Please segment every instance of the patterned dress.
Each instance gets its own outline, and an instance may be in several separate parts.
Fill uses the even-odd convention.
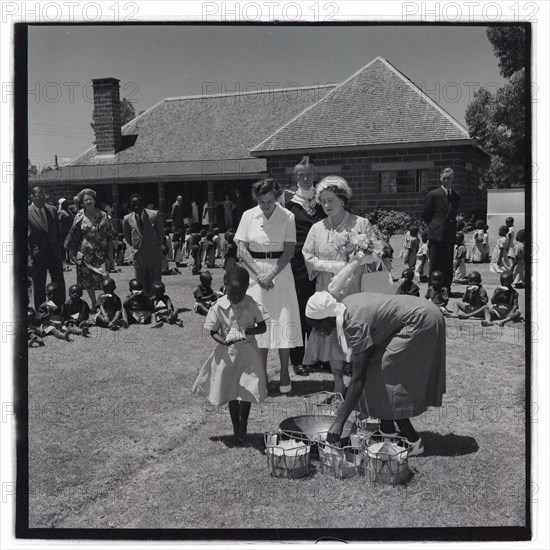
[[[77,259],[77,283],[87,290],[101,290],[101,280],[108,275],[107,265],[108,255],[108,241],[115,239],[115,233],[110,220],[105,212],[97,210],[94,219],[88,218],[81,209],[76,215],[71,229],[65,240],[65,248]]]

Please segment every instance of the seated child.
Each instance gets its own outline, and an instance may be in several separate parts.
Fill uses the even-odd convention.
[[[501,285],[495,289],[493,296],[491,300],[491,305],[487,305],[484,313],[485,319],[480,323],[484,326],[491,326],[495,320],[498,326],[504,326],[507,322],[514,321],[516,322],[521,320],[521,315],[518,304],[518,292],[512,287],[513,275],[511,271],[503,271],[500,276],[500,281]]]
[[[160,280],[153,283],[151,288],[152,292],[151,298],[153,303],[152,328],[158,328],[162,327],[164,322],[177,325],[183,327],[182,321],[178,319],[178,315],[171,300],[165,293],[165,285]]]
[[[414,269],[416,262],[416,258],[417,254],[420,244],[418,236],[419,228],[414,224],[405,235],[401,253],[401,258],[404,262],[406,266]]]
[[[69,298],[64,305],[63,310],[63,320],[68,332],[72,334],[85,336],[89,336],[89,328],[91,324],[89,321],[90,309],[87,303],[82,299],[83,291],[82,287],[76,283],[69,288]]]
[[[220,234],[220,229],[216,227],[213,232],[213,240],[215,247],[216,253],[215,257],[219,259],[220,258],[222,257],[222,240]]]
[[[224,279],[227,289],[227,294],[215,303],[208,313],[204,327],[218,344],[201,369],[192,389],[193,393],[204,395],[212,405],[218,406],[228,403],[234,434],[235,442],[239,445],[247,442],[247,424],[252,402],[259,403],[263,402],[267,396],[267,379],[255,335],[265,333],[267,314],[264,308],[246,293],[249,282],[249,275],[247,269],[236,267],[225,274]]]
[[[476,271],[472,271],[468,276],[469,285],[466,289],[461,302],[454,302],[454,312],[456,316],[461,319],[468,319],[474,317],[484,318],[484,314],[485,308],[488,302],[488,297],[487,293],[481,284],[481,277],[480,273]]]
[[[467,253],[467,260],[468,260],[474,263],[479,263],[484,261],[484,247],[483,245],[485,233],[484,232],[484,225],[485,225],[483,220],[478,220],[476,223],[475,228]]]
[[[494,248],[491,260],[490,269],[491,272],[498,273],[509,270],[510,265],[507,256],[508,236],[507,238],[508,230],[508,226],[501,226],[499,229],[499,238]]]
[[[525,230],[522,229],[517,232],[514,245],[511,248],[508,253],[508,258],[511,263],[510,268],[513,274],[514,280],[514,286],[517,288],[525,288],[525,250],[524,246],[525,240]]]
[[[52,335],[59,339],[71,341],[69,332],[66,332],[63,326],[63,304],[59,290],[59,286],[55,283],[51,283],[46,286],[46,300],[39,308],[39,315],[42,327],[42,331],[44,336]]]
[[[121,266],[125,265],[125,259],[126,245],[123,234],[119,233],[115,242],[114,247],[116,262],[117,265]]]
[[[192,270],[192,274],[195,275],[199,274],[201,272],[201,268],[200,253],[201,249],[200,242],[201,239],[200,234],[194,233],[191,238],[191,245],[189,255],[190,259],[189,266]]]
[[[235,232],[229,231],[225,233],[224,267],[226,272],[237,266],[237,256],[238,248],[234,240],[235,238]]]
[[[456,234],[456,238],[454,250],[454,254],[453,267],[454,271],[453,278],[453,283],[458,284],[467,284],[468,280],[466,277],[466,267],[465,260],[466,252],[464,244],[464,234],[460,232]]]
[[[129,295],[123,300],[123,318],[128,325],[135,324],[150,324],[153,311],[153,305],[151,300],[144,292],[144,288],[141,282],[134,278],[129,281]]]
[[[214,236],[214,232],[208,232],[206,236],[206,240],[202,243],[202,260],[206,268],[210,269],[215,267],[216,250],[216,246],[213,240]]]
[[[97,303],[98,307],[98,313],[95,319],[95,324],[100,327],[116,331],[120,328],[127,328],[128,324],[123,318],[123,311],[121,299],[115,293],[116,285],[113,279],[107,277],[102,280],[101,286],[103,293],[99,295]]]
[[[41,347],[45,345],[44,341],[42,337],[43,333],[39,316],[33,307],[29,305],[29,299],[27,296],[27,308],[28,312],[27,321],[28,343],[28,347],[31,348],[35,344]]]
[[[429,266],[428,243],[428,232],[423,230],[420,236],[421,240],[421,243],[416,256],[415,272],[415,276],[418,278],[419,282],[427,282],[429,277]]]
[[[450,313],[446,306],[447,306],[449,299],[448,289],[443,286],[443,273],[438,270],[434,270],[430,275],[430,279],[428,288],[425,297],[429,301],[430,301],[435,305],[439,307],[444,314]]]
[[[209,310],[213,304],[217,301],[219,294],[214,291],[212,287],[212,274],[208,271],[202,271],[199,277],[200,283],[194,292],[195,303],[194,307],[194,311],[202,315],[207,315]]]
[[[413,282],[415,273],[413,269],[407,268],[402,272],[400,281],[395,294],[401,295],[420,296],[420,290],[418,286]]]

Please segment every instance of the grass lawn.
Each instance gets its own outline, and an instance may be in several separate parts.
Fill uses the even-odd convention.
[[[269,398],[262,406],[252,406],[249,427],[252,445],[241,449],[230,445],[231,423],[226,408],[216,409],[189,391],[199,370],[215,344],[202,328],[204,318],[192,312],[192,293],[199,280],[184,269],[184,274],[164,277],[168,295],[183,312],[184,329],[169,325],[155,331],[144,325],[116,333],[94,328],[89,339],[75,337],[71,344],[48,337],[45,348],[29,349],[29,413],[30,527],[89,528],[287,528],[502,526],[525,525],[524,487],[526,467],[524,441],[525,342],[524,325],[482,328],[479,321],[447,320],[447,391],[442,409],[433,409],[412,420],[424,441],[425,455],[409,459],[414,475],[407,485],[394,487],[369,483],[364,477],[340,481],[321,474],[314,460],[310,477],[295,481],[270,477],[262,450],[263,432],[275,430],[284,418],[305,412],[302,395],[332,388],[331,374],[322,370],[306,378],[293,376],[293,394],[279,396],[276,354],[269,356]],[[490,297],[499,279],[484,264],[477,266]],[[124,294],[134,269],[126,267],[115,276],[119,296]],[[222,269],[213,269],[215,286],[221,286]],[[393,275],[401,274],[402,261],[394,260]],[[398,256],[402,235],[391,241]],[[524,291],[520,290],[520,306],[525,312]],[[70,285],[76,277],[74,270],[66,275]]]

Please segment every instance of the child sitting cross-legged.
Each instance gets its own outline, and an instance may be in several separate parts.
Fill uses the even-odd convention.
[[[399,281],[399,286],[397,287],[396,294],[401,295],[420,296],[420,289],[414,282],[415,271],[411,268],[407,268],[402,272],[401,277]]]
[[[485,310],[488,300],[488,295],[481,283],[481,277],[480,273],[476,271],[472,271],[468,276],[468,281],[469,285],[466,289],[461,302],[454,302],[454,312],[457,317],[461,319],[467,319],[475,317],[484,318]]]
[[[247,437],[247,424],[252,402],[260,403],[264,401],[267,395],[267,384],[266,375],[255,335],[265,333],[267,314],[264,308],[246,293],[249,282],[249,275],[246,269],[237,266],[225,274],[224,280],[228,294],[220,298],[209,311],[204,325],[217,345],[201,369],[191,391],[204,395],[215,407],[228,403],[236,444],[245,444]]]
[[[116,285],[113,279],[107,277],[102,280],[101,286],[103,293],[98,296],[98,313],[95,319],[96,325],[103,328],[107,328],[114,331],[120,328],[127,328],[128,324],[123,317],[123,311],[121,299],[115,293]]]
[[[144,286],[140,281],[134,278],[129,281],[129,295],[123,300],[123,318],[129,325],[134,324],[150,324],[153,311],[153,305],[151,300],[144,292]]]
[[[183,322],[180,320],[171,299],[165,294],[165,285],[161,281],[157,281],[152,284],[151,289],[152,293],[151,297],[153,305],[152,325],[151,328],[158,328],[162,327],[164,322],[177,325],[183,328]]]
[[[201,271],[199,278],[200,282],[194,292],[194,296],[195,300],[194,311],[202,315],[207,315],[210,308],[216,301],[221,294],[213,290],[212,285],[212,276],[210,272],[206,270]]]
[[[448,289],[443,286],[443,273],[439,270],[434,270],[430,275],[430,279],[428,288],[425,297],[429,301],[430,301],[435,305],[439,307],[442,312],[446,315],[450,313],[446,306],[447,306],[449,299]]]
[[[28,295],[27,298],[27,321],[28,343],[28,347],[33,347],[35,343],[40,347],[45,345],[43,338],[43,331],[41,326],[40,317],[31,305],[30,307]]]
[[[46,301],[39,306],[39,315],[44,336],[52,335],[59,339],[71,341],[69,332],[65,331],[63,324],[63,303],[60,295],[59,286],[55,283],[51,283],[46,286]]]
[[[90,310],[89,305],[82,299],[83,291],[80,285],[76,284],[69,287],[69,298],[63,306],[63,321],[69,333],[77,335],[88,336],[91,323],[89,322]]]
[[[516,322],[521,320],[521,315],[518,304],[518,292],[512,287],[513,275],[511,271],[503,271],[500,276],[500,280],[501,286],[496,287],[491,301],[491,305],[487,305],[484,313],[485,319],[480,323],[484,326],[489,326],[496,324],[503,327],[507,322],[515,321]]]

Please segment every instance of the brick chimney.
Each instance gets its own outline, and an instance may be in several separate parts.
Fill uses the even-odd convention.
[[[93,125],[95,135],[96,155],[113,155],[120,149],[121,141],[121,122],[119,88],[119,80],[114,78],[102,78],[98,79],[92,79],[94,96]]]

